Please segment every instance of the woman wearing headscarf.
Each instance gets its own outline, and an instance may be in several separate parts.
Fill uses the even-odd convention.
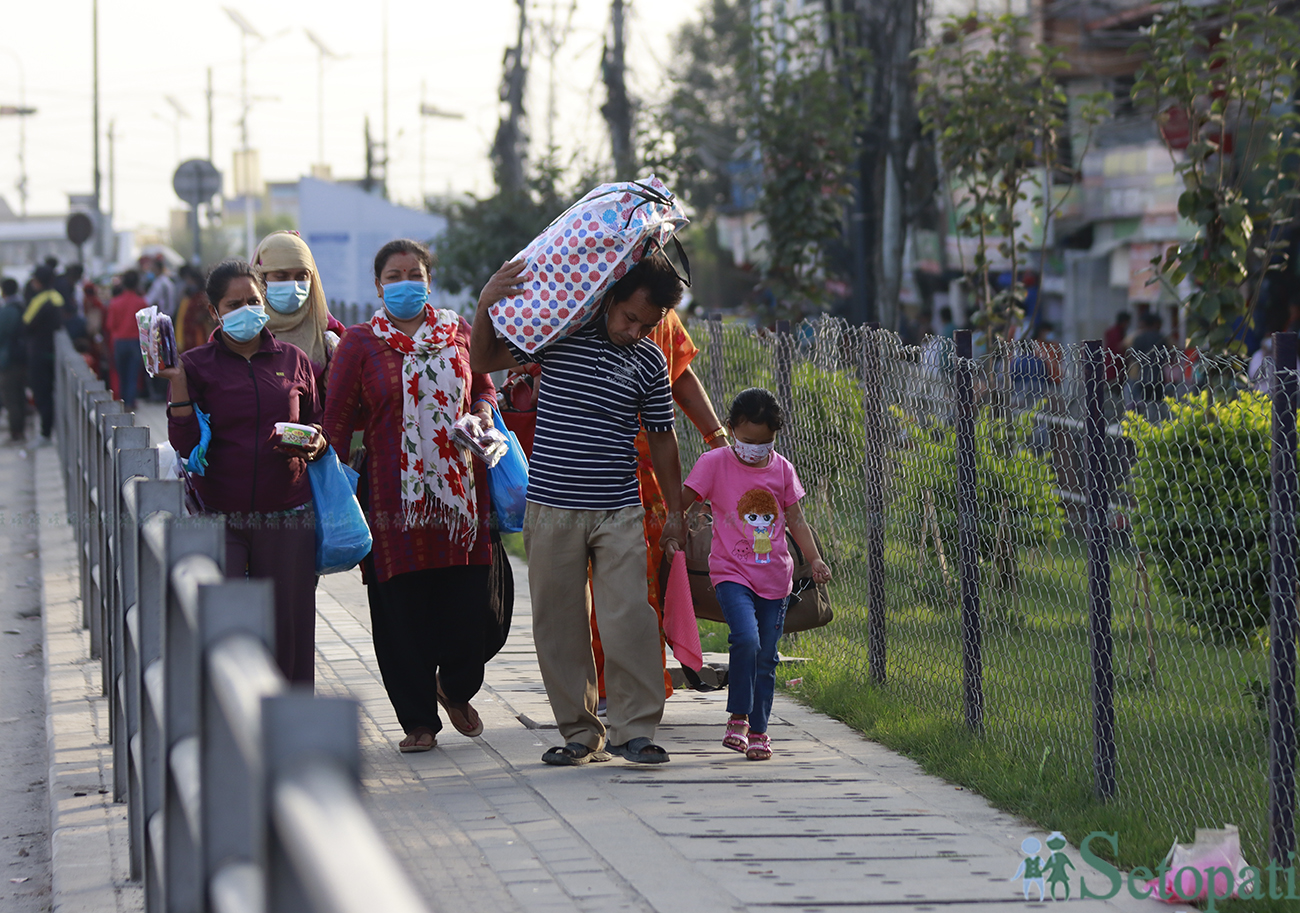
[[[373,551],[363,566],[372,623],[372,638],[385,687],[406,736],[398,747],[403,752],[430,751],[442,726],[437,707],[441,703],[454,727],[466,737],[482,734],[482,722],[469,702],[483,684],[491,547],[488,525],[488,491],[484,467],[452,439],[454,423],[470,413],[489,428],[496,389],[487,375],[469,371],[469,324],[450,310],[432,308],[428,302],[432,259],[426,246],[404,238],[382,246],[374,262],[375,288],[384,306],[366,323],[352,327],[344,336],[331,363],[324,428],[340,459],[348,460],[353,427],[362,424],[366,454],[366,511],[373,538]]]
[[[295,346],[284,344],[268,331],[261,278],[244,260],[230,259],[215,266],[207,278],[206,291],[213,318],[219,325],[211,341],[183,353],[175,366],[161,370],[159,376],[169,381],[168,439],[177,452],[206,466],[192,478],[205,509],[226,518],[226,577],[268,578],[274,582],[276,659],[281,670],[291,682],[310,685],[314,679],[315,537],[307,460],[318,458],[327,446],[318,432],[303,449],[277,445],[273,426],[278,422],[314,424],[320,417],[316,378],[306,355]],[[204,450],[204,423],[210,435]]]
[[[323,395],[325,386],[324,374],[335,347],[344,331],[344,325],[330,314],[318,269],[308,246],[295,231],[276,231],[264,237],[253,253],[252,264],[265,281],[268,318],[267,327],[279,341],[297,346],[312,361]]]

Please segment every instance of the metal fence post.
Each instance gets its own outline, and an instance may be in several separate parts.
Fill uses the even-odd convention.
[[[206,889],[201,842],[200,761],[201,653],[197,605],[190,605],[191,615],[179,597],[175,577],[180,576],[188,584],[196,571],[211,582],[220,581],[225,545],[224,520],[178,517],[167,520],[164,557],[164,598],[162,622],[164,690],[162,799],[161,810],[165,848],[162,908],[170,913],[198,913],[203,909]],[[194,562],[195,555],[211,561]]]
[[[86,469],[88,480],[88,515],[82,528],[88,547],[88,573],[83,590],[87,599],[83,609],[90,634],[90,657],[101,660],[101,667],[106,664],[103,600],[108,569],[104,561],[104,518],[107,511],[107,501],[113,494],[107,490],[107,478],[103,472],[105,446],[104,442],[105,420],[111,416],[123,416],[122,402],[112,399],[109,391],[102,391],[110,398],[104,399],[96,398],[88,410],[86,436]]]
[[[274,628],[273,584],[268,580],[235,580],[199,589],[199,622],[204,661],[202,665],[201,753],[201,788],[200,795],[205,881],[212,879],[229,863],[251,863],[264,858],[266,840],[262,770],[241,746],[240,738],[231,728],[229,708],[224,708],[214,682],[211,656],[216,646],[234,636],[252,637],[272,665],[261,675],[252,661],[240,664],[240,681],[248,686],[250,693],[272,692],[285,686],[273,664]],[[254,739],[259,754],[262,741],[259,733]]]
[[[1271,616],[1270,620],[1269,769],[1269,855],[1280,866],[1290,866],[1296,846],[1295,811],[1296,796],[1297,702],[1296,688],[1297,588],[1297,511],[1300,498],[1297,483],[1297,435],[1296,414],[1300,401],[1297,379],[1297,337],[1295,333],[1275,333],[1274,338],[1275,368],[1272,383],[1272,404],[1270,570]]]
[[[112,675],[110,686],[110,736],[114,749],[114,801],[126,801],[130,786],[130,743],[139,726],[135,711],[138,701],[134,686],[138,686],[138,680],[131,678],[127,639],[127,613],[134,610],[136,599],[135,575],[137,570],[135,521],[125,499],[126,480],[136,477],[152,479],[157,477],[157,450],[147,446],[149,429],[145,427],[115,428],[114,445],[117,449],[114,467],[117,497],[117,517],[113,535],[118,542],[116,550],[116,578],[109,622]],[[142,443],[142,447],[127,446]]]
[[[773,341],[773,374],[776,398],[785,416],[785,426],[782,434],[783,442],[782,451],[796,463],[800,462],[798,454],[798,430],[795,426],[792,381],[793,348],[795,341],[789,320],[777,320],[776,331]]]
[[[866,555],[868,584],[867,625],[868,668],[871,679],[880,685],[887,681],[886,654],[887,647],[885,609],[886,605],[884,553],[885,542],[884,489],[884,395],[882,347],[882,335],[878,324],[872,323],[865,327],[862,352],[864,426],[865,440],[864,469],[866,524]]]
[[[121,537],[117,534],[121,503],[121,490],[116,469],[117,429],[134,427],[134,413],[118,412],[105,415],[102,420],[101,445],[97,456],[100,491],[100,566],[99,593],[97,611],[102,640],[101,685],[102,691],[111,701],[114,677],[120,669],[115,662],[112,619],[115,603],[118,571],[120,566]],[[113,724],[112,704],[110,702],[110,742]]]
[[[722,400],[726,392],[725,381],[725,371],[724,332],[721,312],[713,312],[705,323],[709,344],[709,395],[715,409],[721,413],[728,408]]]
[[[262,728],[265,764],[265,820],[270,822],[264,867],[266,893],[266,910],[278,913],[311,913],[313,906],[309,887],[299,879],[288,850],[279,838],[274,822],[275,788],[277,780],[290,774],[314,758],[326,758],[342,765],[353,783],[359,781],[360,763],[357,702],[349,699],[314,698],[310,692],[292,691],[281,695],[262,699]]]
[[[973,354],[971,330],[958,330],[955,335],[954,373],[956,406],[955,419],[956,485],[961,592],[961,632],[963,663],[963,694],[966,726],[973,732],[981,732],[983,723],[982,652],[978,534],[978,500],[976,458],[976,423],[974,397]]]
[[[1100,800],[1109,800],[1117,794],[1111,584],[1108,517],[1110,498],[1110,470],[1107,446],[1105,404],[1106,391],[1105,354],[1101,340],[1086,340],[1083,345],[1085,416],[1083,449],[1086,514],[1087,567],[1092,679],[1094,794]]]

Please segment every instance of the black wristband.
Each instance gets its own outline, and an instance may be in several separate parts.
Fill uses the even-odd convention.
[[[169,409],[171,408],[192,407],[194,403],[191,401],[183,401],[179,402],[168,402],[166,408]]]

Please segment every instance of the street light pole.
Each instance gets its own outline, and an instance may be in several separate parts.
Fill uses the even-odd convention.
[[[317,163],[323,167],[326,163],[324,149],[324,129],[325,121],[324,116],[323,89],[325,66],[327,60],[339,60],[343,57],[335,53],[327,47],[321,39],[309,29],[304,29],[305,34],[318,50],[318,154]]]
[[[28,182],[25,161],[25,125],[27,116],[35,113],[36,109],[27,107],[25,89],[25,69],[21,57],[10,48],[0,48],[13,58],[18,68],[19,78],[19,102],[17,106],[5,105],[0,107],[0,116],[17,116],[19,120],[19,149],[18,154],[19,178],[16,184],[20,203],[20,213],[24,218],[27,214]]]
[[[425,205],[427,197],[426,174],[426,141],[425,137],[427,119],[433,117],[457,120],[463,119],[464,115],[460,113],[443,111],[435,106],[428,104],[425,100],[426,85],[422,81],[420,112],[421,117],[420,146],[420,178],[421,204]]]
[[[93,79],[93,111],[92,115],[93,143],[93,218],[95,223],[94,242],[94,254],[97,259],[103,256],[103,228],[101,210],[101,192],[99,106],[99,65],[98,0],[92,0],[92,57]]]

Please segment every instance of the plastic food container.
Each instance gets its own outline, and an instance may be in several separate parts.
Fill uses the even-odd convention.
[[[279,436],[281,444],[285,446],[299,447],[304,448],[308,446],[316,432],[314,426],[287,422],[277,422],[274,426],[275,433]]]

